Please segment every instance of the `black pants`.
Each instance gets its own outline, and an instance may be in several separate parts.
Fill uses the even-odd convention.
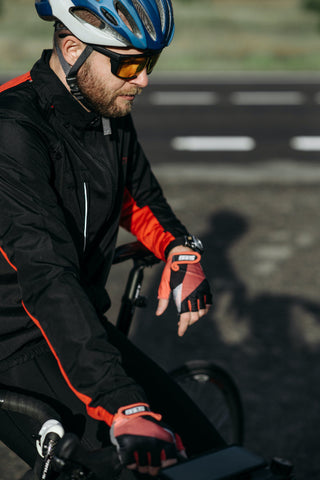
[[[222,448],[226,444],[198,408],[163,370],[137,348],[111,324],[107,322],[107,329],[109,340],[121,353],[123,366],[128,375],[143,387],[153,411],[161,413],[164,420],[180,435],[189,454],[196,454],[215,448]],[[84,405],[70,390],[62,376],[56,362],[51,352],[45,352],[0,374],[0,387],[32,395],[43,400],[56,409],[61,417],[66,431],[72,431],[80,437],[83,445],[90,450],[98,449],[109,444],[109,427],[103,422],[95,420],[88,416]],[[28,464],[32,466],[36,457],[35,442],[31,435],[37,433],[37,427],[32,420],[16,413],[7,412],[0,410],[0,440],[4,443]]]

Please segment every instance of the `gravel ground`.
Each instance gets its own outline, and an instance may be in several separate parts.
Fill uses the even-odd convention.
[[[149,307],[137,315],[131,333],[131,339],[167,369],[194,358],[209,359],[227,368],[233,375],[241,391],[246,415],[246,446],[268,458],[276,455],[287,458],[294,463],[297,480],[315,480],[320,478],[319,444],[320,364],[320,302],[319,295],[320,271],[317,266],[320,260],[320,232],[319,215],[320,193],[318,184],[293,182],[283,185],[279,182],[246,185],[242,183],[188,182],[174,183],[163,176],[166,196],[182,221],[200,235],[206,246],[204,266],[215,292],[215,306],[207,318],[195,326],[180,340],[176,335],[176,317],[172,308],[161,319],[154,317],[155,295],[161,268],[155,267],[146,273],[145,293],[150,293]],[[15,456],[0,446],[0,462],[1,480],[17,480],[25,467]],[[125,266],[116,266],[110,280],[110,289],[115,302],[110,315],[115,314],[122,291]],[[129,238],[125,235],[121,235],[121,241]]]

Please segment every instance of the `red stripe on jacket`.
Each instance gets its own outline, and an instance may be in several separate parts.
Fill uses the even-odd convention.
[[[17,271],[17,268],[12,263],[9,259],[7,255],[4,250],[0,247],[0,251],[3,256],[9,265],[16,271]]]
[[[70,381],[64,369],[63,368],[58,356],[38,320],[34,317],[31,314],[26,307],[22,300],[22,305],[27,314],[32,320],[40,330],[47,343],[57,362],[61,372],[66,382],[69,387],[78,398],[86,405],[87,413],[93,418],[97,420],[104,421],[109,425],[111,425],[113,420],[113,415],[108,412],[101,406],[95,407],[90,407],[89,405],[92,400],[90,397],[77,391],[73,386]]]
[[[165,251],[167,247],[175,238],[170,232],[166,232],[163,227],[148,206],[139,207],[127,189],[125,189],[124,196],[124,201],[120,221],[121,226],[136,236],[138,240],[142,243],[158,257],[166,262]]]
[[[31,80],[31,76],[30,72],[28,72],[15,78],[7,82],[0,86],[0,93],[4,91],[14,87],[26,81],[27,81]]]
[[[74,388],[60,362],[59,358],[40,323],[28,310],[22,300],[22,305],[26,313],[29,317],[35,324],[40,330],[48,345],[58,364],[60,370],[66,382],[69,387],[73,392],[86,406],[87,413],[94,419],[106,422],[110,426],[113,420],[113,414],[108,413],[102,406],[94,407],[90,407],[89,404],[91,403],[92,399],[88,396],[79,392]],[[0,252],[11,267],[17,272],[17,268],[10,261],[7,255],[0,246]]]

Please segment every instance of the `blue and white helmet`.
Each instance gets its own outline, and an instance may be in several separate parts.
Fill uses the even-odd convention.
[[[45,20],[58,20],[63,24],[79,39],[84,43],[113,47],[130,47],[141,50],[160,50],[169,45],[172,39],[174,31],[174,21],[171,0],[50,0],[36,0],[35,4],[38,15]],[[83,19],[82,11],[87,11],[94,15],[99,21],[95,22],[95,26]]]

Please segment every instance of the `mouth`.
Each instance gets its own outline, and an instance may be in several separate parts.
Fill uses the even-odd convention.
[[[131,92],[126,92],[122,93],[121,92],[119,96],[127,101],[128,101],[132,102],[137,96],[141,94],[142,90],[143,89],[139,89]]]
[[[123,94],[119,96],[125,100],[130,101],[134,101],[134,100],[136,96],[137,95],[129,94]]]

